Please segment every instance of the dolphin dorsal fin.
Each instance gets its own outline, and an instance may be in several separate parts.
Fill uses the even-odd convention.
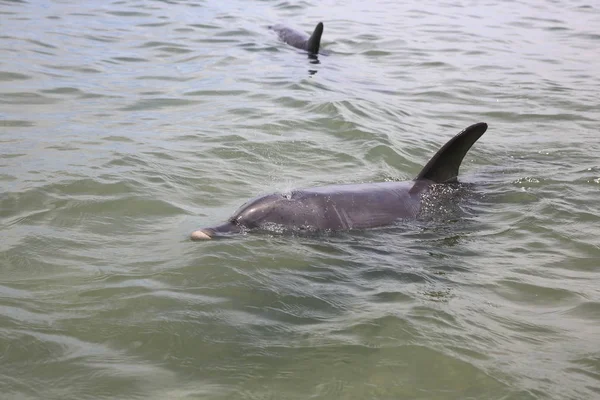
[[[429,180],[438,183],[445,183],[456,182],[460,166],[465,155],[476,141],[484,134],[487,129],[487,124],[482,122],[468,127],[448,141],[430,160],[421,171],[415,180]]]
[[[321,37],[323,32],[324,27],[322,22],[319,22],[316,26],[310,38],[308,39],[307,44],[307,51],[314,54],[318,54],[320,46]]]

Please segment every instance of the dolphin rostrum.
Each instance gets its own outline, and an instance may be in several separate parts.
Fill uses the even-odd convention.
[[[307,51],[312,54],[318,54],[319,52],[320,44],[324,26],[322,22],[319,22],[316,26],[311,36],[309,37],[303,33],[282,25],[276,25],[269,27],[276,32],[282,41],[294,47]]]
[[[487,129],[487,123],[478,123],[468,127],[448,141],[430,160],[416,177],[412,181],[398,182],[383,182],[334,185],[294,190],[288,193],[275,193],[255,198],[245,203],[224,224],[195,231],[190,235],[193,240],[209,239],[253,229],[278,228],[304,230],[325,230],[334,231],[378,227],[392,224],[398,220],[416,218],[421,210],[422,196],[428,192],[433,184],[456,183],[461,162],[468,151]]]

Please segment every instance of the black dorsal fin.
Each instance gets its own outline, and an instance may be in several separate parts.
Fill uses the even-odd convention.
[[[321,37],[323,32],[324,27],[322,22],[319,22],[314,30],[314,31],[311,36],[308,40],[306,46],[307,46],[306,50],[314,54],[318,54],[320,46]]]
[[[484,134],[487,129],[487,124],[482,122],[468,127],[451,139],[434,155],[421,171],[415,180],[429,180],[438,183],[443,183],[456,182],[460,166],[465,155],[476,141]]]

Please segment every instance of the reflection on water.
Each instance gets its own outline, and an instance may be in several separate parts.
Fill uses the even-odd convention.
[[[320,62],[317,54],[310,54],[308,55],[309,63],[312,64],[316,65],[320,64]],[[319,71],[314,69],[309,69],[308,71],[311,76],[317,73]]]

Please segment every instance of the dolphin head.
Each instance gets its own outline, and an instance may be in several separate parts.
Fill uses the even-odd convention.
[[[249,201],[241,206],[228,220],[226,223],[213,227],[202,228],[191,233],[191,240],[205,240],[240,232],[246,229],[251,229],[258,228],[266,222],[274,222],[271,220],[276,219],[276,213],[287,200],[286,196],[282,194],[269,194]]]

